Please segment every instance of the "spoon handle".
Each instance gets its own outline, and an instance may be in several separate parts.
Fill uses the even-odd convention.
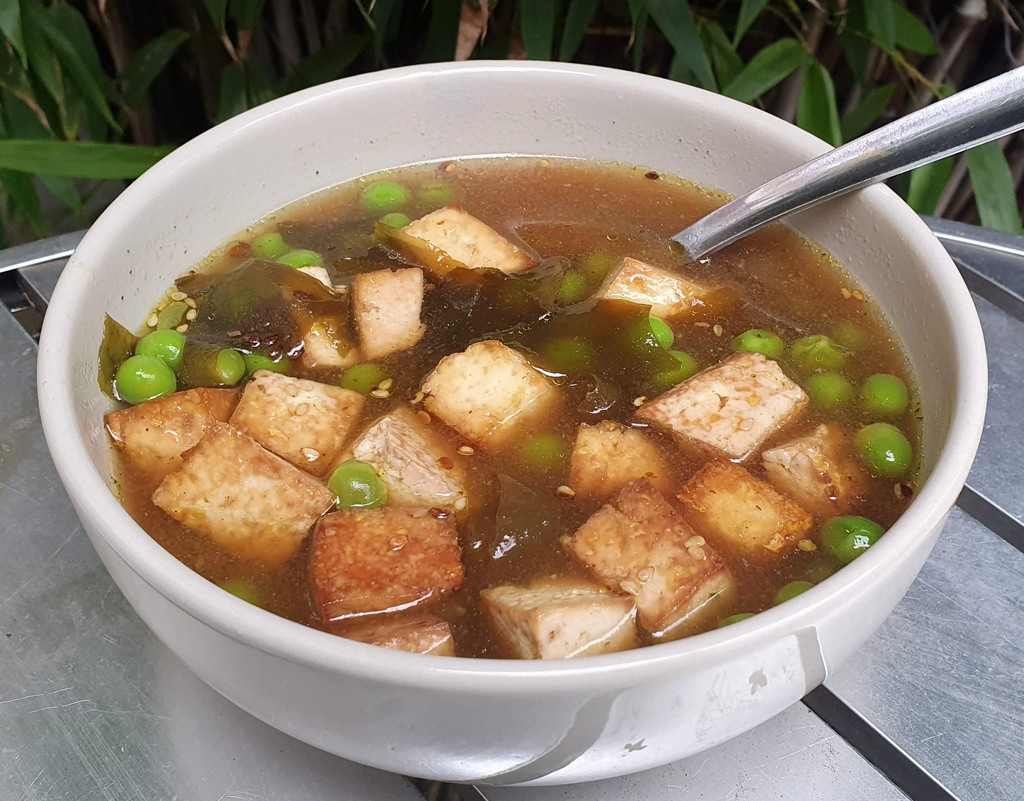
[[[681,243],[691,258],[698,259],[745,236],[783,216],[1019,130],[1024,129],[1024,67],[1020,67],[927,106],[828,152],[768,182],[712,212],[672,238]]]

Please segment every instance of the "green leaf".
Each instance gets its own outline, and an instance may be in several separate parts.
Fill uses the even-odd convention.
[[[643,60],[649,18],[649,14],[645,0],[628,0],[632,29],[632,62],[634,71],[640,71]]]
[[[933,55],[939,52],[934,36],[925,23],[908,10],[901,4],[897,3],[893,5],[895,30],[894,35],[896,45],[907,51],[924,55]]]
[[[46,91],[58,107],[61,116],[63,116],[64,93],[58,71],[57,60],[51,48],[32,15],[23,18],[23,33],[29,70],[33,76]]]
[[[454,58],[458,37],[461,14],[461,0],[431,0],[431,14],[426,36],[424,51],[424,59],[429,62],[438,62],[449,61]]]
[[[839,35],[840,46],[857,82],[861,87],[866,87],[870,82],[868,72],[873,47],[863,34],[859,33],[851,28],[847,28]]]
[[[145,147],[123,144],[6,139],[0,141],[0,168],[41,175],[75,178],[108,179],[131,179],[137,177],[173,149],[169,147]]]
[[[231,13],[239,29],[250,31],[254,30],[260,21],[266,0],[231,0]]]
[[[570,0],[568,9],[563,28],[559,57],[560,61],[569,61],[575,56],[585,37],[588,28],[592,21],[600,0]]]
[[[669,79],[690,85],[697,86],[699,85],[697,77],[694,75],[682,53],[677,52],[674,55],[669,67],[668,76]]]
[[[277,96],[272,84],[272,80],[268,71],[258,61],[248,61],[243,64],[247,97],[247,107],[252,108],[273,99]]]
[[[228,4],[228,0],[203,0],[203,3],[214,26],[218,32],[224,31],[225,18]]]
[[[136,107],[144,101],[150,88],[155,80],[166,67],[175,53],[189,38],[189,34],[181,29],[171,29],[148,43],[136,52],[124,70],[120,78],[125,102],[129,107]]]
[[[734,48],[738,46],[740,42],[749,30],[758,17],[768,5],[769,0],[742,0],[732,41]]]
[[[896,42],[894,0],[864,0],[864,9],[867,32],[872,41],[887,52],[894,52]]]
[[[689,4],[686,0],[648,0],[648,4],[650,16],[702,87],[717,92],[718,86],[712,71],[709,59],[698,34],[698,29]]]
[[[706,49],[710,56],[715,75],[720,85],[728,85],[742,70],[744,65],[722,27],[716,22],[710,22],[702,29],[702,37],[705,42]]]
[[[842,144],[842,137],[834,87],[831,77],[825,67],[816,60],[808,67],[798,104],[796,120],[798,126],[835,146]]]
[[[805,48],[800,42],[792,38],[784,38],[766,46],[756,54],[737,76],[723,89],[723,93],[729,97],[750,103],[772,88],[806,63],[810,57]]]
[[[918,213],[929,215],[934,214],[939,200],[951,177],[956,161],[956,156],[951,156],[915,169],[910,174],[909,187],[905,201]]]
[[[240,64],[232,62],[225,66],[221,75],[217,121],[222,122],[248,109],[248,97],[244,67]]]
[[[30,175],[0,168],[0,183],[11,204],[10,211],[25,220],[29,225],[36,236],[42,237],[46,235],[45,224],[42,214],[40,201]]]
[[[1013,180],[1005,155],[997,142],[990,142],[966,151],[966,159],[981,225],[1015,235],[1024,234],[1021,218],[1021,212],[1017,202]]]
[[[318,51],[299,63],[281,83],[278,88],[280,94],[285,94],[339,78],[363,51],[368,41],[364,36],[352,35],[342,37],[328,43]]]
[[[54,25],[64,36],[78,55],[96,84],[103,88],[105,95],[111,100],[115,99],[111,79],[104,69],[91,32],[86,21],[80,12],[68,5],[57,3],[49,9],[50,18]]]
[[[50,176],[39,176],[39,180],[50,192],[56,198],[69,210],[73,213],[79,214],[84,211],[84,206],[72,179]]]
[[[520,0],[520,33],[522,37],[527,58],[537,60],[551,60],[552,54],[555,24],[561,3],[556,0]]]
[[[864,133],[875,123],[888,107],[893,95],[895,86],[888,84],[877,87],[867,94],[857,107],[848,113],[843,119],[841,125],[841,131],[845,142]]]
[[[8,0],[8,2],[0,2],[0,32],[5,40],[10,43],[20,60],[23,67],[27,67],[27,56],[22,31],[21,10],[19,0]]]

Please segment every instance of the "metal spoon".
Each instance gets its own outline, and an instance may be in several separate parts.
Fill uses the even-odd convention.
[[[723,247],[790,213],[810,207],[837,196],[1020,130],[1024,128],[1024,67],[1019,67],[919,110],[824,154],[726,204],[672,237],[695,260]]]

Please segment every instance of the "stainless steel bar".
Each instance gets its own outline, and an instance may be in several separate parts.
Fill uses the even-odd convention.
[[[61,235],[51,238],[6,249],[0,251],[0,274],[16,271],[61,258],[66,258],[71,255],[85,234],[84,230]]]

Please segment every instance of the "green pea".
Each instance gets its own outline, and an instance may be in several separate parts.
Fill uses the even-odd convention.
[[[626,330],[627,341],[633,350],[641,354],[648,354],[650,349],[655,347],[670,348],[674,341],[674,334],[667,324],[658,318],[649,317],[636,319]]]
[[[416,189],[416,199],[418,204],[433,209],[441,208],[451,203],[454,196],[453,192],[449,184],[442,180],[431,180],[423,183]]]
[[[674,367],[660,372],[656,378],[656,384],[660,387],[667,389],[689,379],[699,371],[699,366],[696,360],[686,352],[679,350],[672,350],[668,352],[677,363]]]
[[[392,181],[376,181],[367,186],[362,195],[362,204],[364,209],[373,214],[382,214],[400,210],[410,201],[410,191],[402,185]]]
[[[399,212],[393,212],[384,215],[379,218],[379,222],[391,228],[401,229],[410,224],[411,220],[407,215]]]
[[[846,365],[846,351],[829,337],[822,334],[818,334],[801,338],[792,344],[791,355],[793,360],[800,366],[808,370],[840,370]]]
[[[669,325],[659,318],[654,317],[650,317],[649,322],[651,330],[658,344],[665,349],[670,349],[674,343],[675,337],[674,333]]]
[[[255,239],[252,244],[252,252],[261,259],[270,260],[275,260],[287,253],[290,249],[280,233],[272,232],[260,236]]]
[[[214,361],[214,373],[217,380],[224,386],[235,386],[247,372],[245,360],[242,354],[237,350],[226,348],[218,351]]]
[[[755,613],[742,612],[723,618],[718,624],[717,628],[723,628],[753,617]]]
[[[150,333],[140,339],[135,348],[135,355],[142,355],[155,356],[163,360],[170,368],[176,368],[181,364],[185,342],[185,335],[174,330],[158,330]]]
[[[165,330],[174,329],[186,322],[185,317],[190,307],[182,301],[177,301],[170,304],[158,314],[158,320],[156,328],[159,330]]]
[[[895,478],[903,475],[909,467],[913,457],[912,446],[904,434],[896,427],[887,423],[873,423],[861,428],[855,436],[861,457],[877,476]]]
[[[880,525],[865,517],[853,515],[831,517],[821,528],[823,547],[830,555],[843,564],[849,564],[881,538],[885,531]]]
[[[871,415],[877,417],[895,417],[905,413],[909,405],[909,393],[906,384],[897,376],[879,373],[869,376],[864,382],[861,389],[861,397],[864,408]]]
[[[584,276],[589,280],[595,283],[601,281],[612,271],[615,266],[615,260],[607,254],[599,253],[591,253],[584,256],[580,264],[580,268]]]
[[[261,594],[253,584],[252,582],[242,579],[230,579],[219,583],[219,587],[246,602],[256,606],[262,607],[263,605]]]
[[[363,394],[367,394],[388,377],[387,371],[380,365],[373,363],[361,363],[348,368],[344,372],[340,381],[340,386]]]
[[[547,344],[544,351],[547,358],[555,367],[568,373],[577,373],[585,371],[592,366],[594,358],[593,346],[582,336],[568,336],[554,339]]]
[[[115,375],[114,386],[117,397],[130,404],[138,404],[173,393],[176,389],[176,377],[171,368],[159,357],[152,355],[136,355],[128,358],[120,365]]]
[[[327,488],[337,496],[337,506],[341,509],[366,508],[376,508],[384,505],[388,498],[388,490],[377,474],[373,466],[368,463],[357,460],[347,460],[337,467],[327,481]]]
[[[558,289],[555,296],[556,303],[562,306],[569,306],[580,302],[586,298],[587,292],[587,282],[585,278],[577,272],[569,271],[563,275]]]
[[[303,249],[292,250],[278,258],[277,262],[296,269],[300,268],[318,266],[323,266],[323,259],[321,255],[315,251]]]
[[[771,359],[780,359],[784,352],[784,344],[781,338],[775,333],[762,329],[751,329],[734,338],[732,345],[734,352],[742,352],[759,353]]]
[[[858,350],[864,347],[868,342],[869,337],[865,329],[853,322],[845,321],[837,324],[833,331],[833,337],[839,344],[851,350]]]
[[[799,580],[787,583],[777,592],[773,601],[773,605],[777,606],[794,598],[812,588],[815,585],[808,581]]]
[[[827,410],[835,410],[845,406],[853,399],[853,387],[849,380],[839,373],[831,372],[823,372],[812,375],[806,382],[806,388],[813,401],[819,406]]]
[[[258,370],[267,370],[282,374],[288,374],[290,371],[290,362],[283,354],[276,358],[272,358],[263,351],[255,351],[242,355],[245,370],[245,374],[250,375]]]
[[[525,443],[521,450],[522,459],[528,466],[539,469],[548,469],[558,466],[564,459],[566,455],[566,450],[562,439],[555,434],[547,433],[541,433],[533,436]]]

